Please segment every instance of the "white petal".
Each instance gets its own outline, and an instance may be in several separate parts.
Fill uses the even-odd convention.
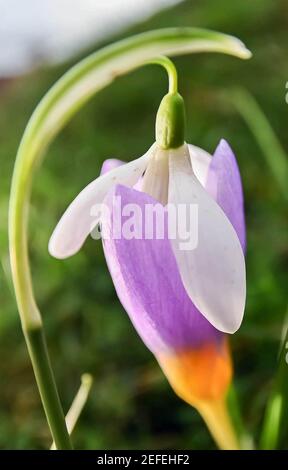
[[[146,193],[162,204],[166,205],[168,201],[168,192],[169,170],[168,166],[169,164],[169,151],[157,147],[152,158],[150,159],[145,173],[142,182],[141,187],[141,191]]]
[[[189,153],[193,170],[198,180],[199,180],[203,187],[205,187],[207,179],[208,171],[212,156],[206,151],[198,147],[191,144],[188,144]]]
[[[58,223],[49,241],[49,251],[52,256],[61,259],[71,256],[77,252],[81,247],[89,234],[99,221],[100,213],[97,219],[96,214],[92,215],[91,210],[95,204],[101,204],[108,190],[115,184],[123,184],[128,186],[132,186],[137,182],[144,172],[147,166],[148,161],[153,155],[155,143],[146,154],[135,160],[112,170],[93,181],[85,187],[70,205]]]
[[[169,152],[169,203],[177,205],[182,204],[198,204],[198,243],[193,250],[181,250],[181,239],[170,240],[175,255],[184,286],[190,298],[206,319],[218,330],[229,333],[234,333],[240,326],[244,313],[246,289],[245,262],[242,249],[237,234],[225,214],[215,201],[211,198],[196,178],[192,170],[187,146]]]

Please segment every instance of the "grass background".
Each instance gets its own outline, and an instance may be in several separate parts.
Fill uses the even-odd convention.
[[[32,271],[37,299],[43,314],[49,347],[64,407],[67,411],[79,385],[80,375],[87,370],[93,374],[95,382],[92,392],[74,435],[75,447],[86,449],[154,448],[169,449],[180,448],[203,449],[214,448],[214,444],[196,411],[177,398],[170,388],[152,356],[140,341],[117,298],[103,258],[101,243],[89,239],[79,254],[65,261],[54,260],[48,255],[47,248],[49,237],[60,215],[79,190],[97,175],[104,158],[117,157],[128,161],[143,153],[153,140],[155,116],[160,100],[167,88],[166,77],[158,67],[147,67],[118,80],[94,99],[69,123],[48,152],[48,157],[35,182],[30,217],[30,244]],[[287,204],[252,134],[223,92],[234,86],[242,86],[255,96],[285,148],[288,149],[287,119],[288,105],[285,101],[285,85],[288,80],[288,3],[284,0],[233,0],[191,0],[165,11],[125,32],[120,37],[155,28],[180,25],[206,27],[239,36],[255,54],[249,63],[221,55],[204,54],[175,59],[180,79],[180,90],[186,101],[188,123],[187,140],[212,152],[222,136],[230,142],[238,158],[244,185],[248,233],[247,269],[248,273],[248,294],[245,320],[241,329],[231,340],[235,364],[235,383],[238,390],[245,423],[257,440],[265,405],[275,370],[282,325],[287,306],[288,230]],[[9,268],[7,238],[7,210],[11,177],[16,150],[28,119],[41,97],[71,64],[38,70],[20,79],[0,84],[0,259],[0,449],[48,448],[50,439],[21,331],[12,288]]]

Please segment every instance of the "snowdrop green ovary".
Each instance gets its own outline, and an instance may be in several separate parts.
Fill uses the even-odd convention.
[[[175,93],[169,93],[165,95],[161,102],[157,113],[156,124],[156,142],[160,148],[165,149],[178,148],[184,144],[185,134],[185,111],[183,97],[176,91]]]

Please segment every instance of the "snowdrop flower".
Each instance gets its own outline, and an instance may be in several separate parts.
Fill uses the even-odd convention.
[[[174,206],[194,204],[198,207],[199,217],[197,229],[198,233],[198,242],[196,247],[188,251],[181,249],[181,241],[177,232],[175,238],[170,240],[171,249],[176,262],[175,267],[179,273],[186,294],[205,318],[218,330],[233,334],[239,327],[243,317],[245,302],[245,263],[241,242],[244,243],[242,197],[237,166],[235,160],[226,148],[227,144],[221,143],[220,148],[224,148],[221,165],[217,164],[219,157],[214,158],[211,162],[208,153],[196,147],[184,143],[184,112],[183,101],[178,93],[173,94],[169,93],[162,100],[156,120],[156,143],[141,157],[129,163],[114,168],[94,180],[78,195],[65,212],[52,235],[49,245],[50,254],[58,258],[65,258],[74,254],[80,249],[91,230],[91,211],[96,203],[102,203],[111,188],[116,185],[123,185],[130,188],[141,181],[141,191],[164,205],[168,203]],[[94,219],[94,225],[100,222],[100,212],[97,220]],[[211,168],[208,175],[209,164]]]

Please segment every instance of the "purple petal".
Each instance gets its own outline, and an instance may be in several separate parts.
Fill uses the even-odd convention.
[[[142,211],[133,214],[134,231],[139,235],[142,233],[141,227],[145,228],[145,207],[149,204],[165,212],[165,208],[147,194],[123,186],[117,185],[106,198],[105,202],[109,208],[102,220],[102,230],[106,238],[103,242],[104,250],[109,269],[119,298],[141,338],[150,350],[155,354],[171,350],[189,347],[198,347],[207,342],[215,341],[223,337],[199,312],[188,297],[182,283],[177,266],[167,235],[167,213],[165,213],[165,235],[164,239],[133,238],[129,240],[123,236],[116,240],[113,234],[117,233],[117,223],[125,224],[132,214],[128,218],[122,215],[122,208],[129,204],[136,204]],[[121,207],[117,202],[117,196],[121,197]]]
[[[221,139],[212,158],[207,177],[206,188],[210,195],[215,199],[226,214],[238,235],[243,251],[245,251],[246,245],[246,241],[245,218],[244,211],[243,192],[240,174],[236,159],[232,150],[228,143],[223,139]]]

